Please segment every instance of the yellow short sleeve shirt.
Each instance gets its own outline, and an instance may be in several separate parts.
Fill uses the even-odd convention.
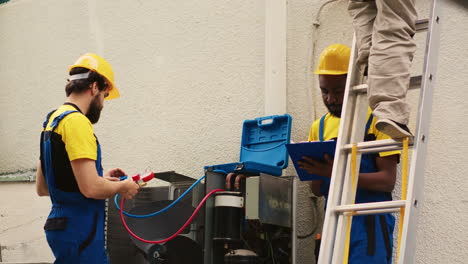
[[[97,140],[94,134],[94,130],[92,125],[88,118],[80,112],[76,112],[68,115],[61,120],[54,132],[61,136],[65,145],[65,149],[71,161],[78,159],[85,158],[95,160],[97,159]],[[72,105],[61,105],[51,116],[47,125],[46,130],[51,130],[50,124],[54,119],[57,116],[66,111],[72,110],[76,110]]]
[[[323,140],[330,140],[338,137],[338,133],[340,122],[340,118],[327,113],[325,117],[324,123]],[[368,133],[376,135],[376,140],[392,139],[391,137],[384,133],[376,129],[375,124],[378,121],[374,117],[368,132]],[[319,133],[320,119],[316,119],[313,123],[310,129],[309,134],[308,141],[319,141]],[[382,152],[378,155],[382,157],[398,154],[400,154],[400,151],[391,151],[387,152]],[[367,115],[367,121],[372,113],[369,107]]]

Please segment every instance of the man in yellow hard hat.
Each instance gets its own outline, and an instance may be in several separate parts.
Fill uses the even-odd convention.
[[[415,33],[415,24],[417,17],[415,6],[415,0],[350,0],[348,10],[353,19],[353,24],[356,35],[358,50],[357,65],[362,74],[368,77],[368,92],[369,104],[378,120],[376,127],[396,139],[412,136],[407,126],[410,112],[409,106],[405,99],[410,79],[410,68],[416,47],[413,37]]]
[[[338,134],[350,54],[350,48],[342,44],[332,44],[321,53],[317,69],[313,72],[319,75],[319,82],[323,101],[329,112],[311,125],[308,141],[323,141],[336,139]],[[380,214],[382,215],[354,216],[352,223],[349,259],[348,263],[352,264],[365,263],[391,263],[393,242],[392,242],[395,219],[391,214]],[[383,152],[373,155],[362,155],[356,198],[356,203],[378,202],[392,200],[391,193],[394,187],[396,178],[396,170],[399,154],[398,150],[390,152]],[[323,160],[316,160],[310,157],[303,157],[303,161],[299,162],[301,168],[306,170],[311,174],[322,176],[324,180],[311,181],[311,191],[318,196],[324,195],[327,199],[330,185],[330,179],[332,171],[333,161],[327,154]],[[367,117],[365,140],[368,141],[372,140],[389,139],[389,136],[376,129],[376,120],[369,109]]]
[[[109,170],[104,174],[101,162],[101,149],[92,125],[98,122],[105,100],[119,97],[119,93],[114,83],[114,74],[111,66],[105,59],[95,54],[89,53],[80,57],[69,69],[68,83],[65,88],[67,98],[64,104],[48,114],[44,123],[41,135],[40,154],[40,159],[37,166],[36,183],[36,189],[39,196],[50,196],[52,208],[44,227],[48,243],[56,259],[54,263],[73,264],[84,263],[88,264],[97,263],[108,263],[104,242],[105,199],[113,196],[118,193],[122,195],[127,199],[131,199],[139,190],[139,186],[130,179],[121,181],[118,178],[126,174],[119,168]]]

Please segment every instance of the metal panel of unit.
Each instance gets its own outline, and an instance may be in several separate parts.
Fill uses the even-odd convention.
[[[264,174],[258,177],[251,177],[247,178],[246,189],[246,219],[259,219],[262,223],[276,225],[290,228],[292,221],[292,200],[293,182],[291,179],[284,177],[275,177]]]

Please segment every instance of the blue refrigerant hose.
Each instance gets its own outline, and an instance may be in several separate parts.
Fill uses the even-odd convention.
[[[183,198],[199,183],[207,176],[204,175],[195,182],[179,197],[166,207],[156,212],[150,214],[142,215],[136,215],[128,213],[124,211],[123,213],[127,216],[137,218],[145,218],[150,217],[161,214],[162,213],[166,211],[172,207],[176,204]],[[120,206],[118,204],[118,200],[119,194],[116,194],[114,198],[114,202],[117,209],[118,210],[120,210]],[[214,170],[214,172],[219,172],[227,174],[225,171],[219,170]]]

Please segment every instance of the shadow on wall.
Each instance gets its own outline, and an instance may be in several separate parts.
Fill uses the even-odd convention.
[[[468,1],[464,0],[450,0],[454,3],[464,8],[468,9]]]

